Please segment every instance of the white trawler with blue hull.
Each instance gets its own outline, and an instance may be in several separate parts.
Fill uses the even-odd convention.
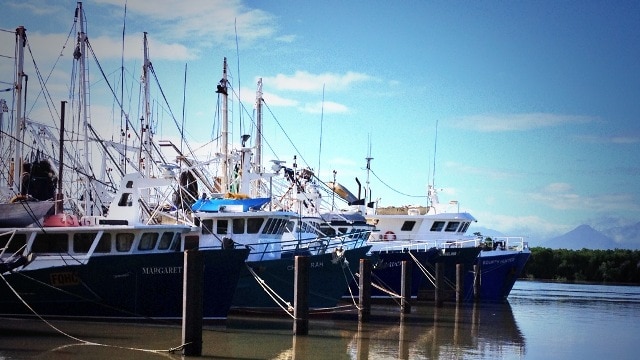
[[[529,244],[521,237],[496,237],[492,239],[486,239],[482,236],[466,235],[469,226],[477,220],[470,214],[465,212],[447,212],[447,205],[440,204],[435,189],[430,185],[428,194],[432,205],[427,208],[415,208],[370,209],[365,216],[370,224],[375,224],[377,231],[370,240],[370,244],[391,242],[408,245],[419,244],[450,248],[474,248],[481,249],[474,265],[478,265],[479,272],[474,272],[474,268],[465,268],[464,291],[464,300],[476,299],[482,301],[502,301],[506,299],[530,256]],[[479,292],[473,289],[474,283],[479,284]]]

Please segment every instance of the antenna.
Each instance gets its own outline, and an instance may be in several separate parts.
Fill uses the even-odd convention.
[[[435,188],[435,178],[436,164],[437,144],[438,124],[438,120],[436,120],[435,139],[434,144],[434,148],[433,167],[432,184]]]
[[[318,168],[317,175],[320,176],[320,168],[321,160],[322,144],[323,124],[324,105],[325,99],[325,85],[323,82],[322,101],[321,113],[320,126],[320,142],[319,147],[318,164]]]
[[[368,146],[368,153],[366,158],[365,158],[367,163],[366,164],[367,176],[366,180],[365,197],[365,207],[369,202],[373,201],[372,200],[370,188],[370,163],[373,159],[371,156],[371,136],[369,133]],[[369,196],[369,201],[366,200],[367,196]]]

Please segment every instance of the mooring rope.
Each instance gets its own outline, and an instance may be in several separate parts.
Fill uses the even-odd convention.
[[[81,343],[81,345],[101,346],[121,349],[137,351],[155,353],[172,353],[180,349],[189,344],[182,344],[177,347],[161,350],[163,349],[149,349],[137,348],[114,345],[98,343],[85,340],[79,338],[65,332],[48,321],[38,313],[27,303],[7,280],[4,275],[0,273],[0,277],[7,286],[24,305],[39,319],[55,331],[64,336]],[[57,348],[53,350],[59,349]]]
[[[414,253],[409,252],[410,255],[413,260],[418,266],[422,273],[424,274],[434,287],[436,287],[435,278],[435,276],[431,274],[427,268],[422,264],[419,261],[413,254]],[[443,277],[444,283],[450,287],[450,288],[455,289],[455,284],[447,278]]]
[[[291,318],[295,320],[295,317],[293,313],[293,307],[290,302],[288,302],[280,296],[270,287],[266,283],[263,279],[259,277],[257,273],[247,264],[245,264],[248,270],[254,278],[263,289],[268,296],[272,298],[277,305],[288,314]]]

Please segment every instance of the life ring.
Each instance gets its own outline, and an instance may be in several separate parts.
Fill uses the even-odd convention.
[[[396,240],[396,236],[393,231],[388,231],[384,234],[383,239],[386,241],[391,241]]]

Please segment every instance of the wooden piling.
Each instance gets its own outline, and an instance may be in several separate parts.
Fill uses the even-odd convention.
[[[480,264],[475,264],[473,265],[474,275],[473,291],[474,293],[474,301],[478,301],[480,298],[481,275],[481,273]]]
[[[359,309],[358,316],[359,322],[368,322],[370,317],[371,309],[371,272],[372,268],[371,263],[369,259],[360,259],[359,270],[360,277],[359,278],[359,287],[360,291],[359,296]]]
[[[411,283],[412,282],[411,275],[411,263],[405,260],[406,261],[402,261],[401,287],[401,311],[403,314],[407,314],[411,313],[411,292],[412,288]]]
[[[456,303],[459,304],[463,302],[464,300],[464,264],[456,264]]]
[[[305,256],[296,256],[295,261],[294,299],[294,319],[293,335],[308,335],[309,313],[309,270],[310,264],[309,257]]]
[[[184,252],[183,296],[182,344],[184,344],[183,351],[183,356],[202,356],[202,336],[203,314],[203,288],[204,258],[202,253],[196,250],[189,250]]]
[[[439,262],[436,263],[435,280],[435,303],[436,307],[440,307],[443,305],[444,287],[444,263]]]

